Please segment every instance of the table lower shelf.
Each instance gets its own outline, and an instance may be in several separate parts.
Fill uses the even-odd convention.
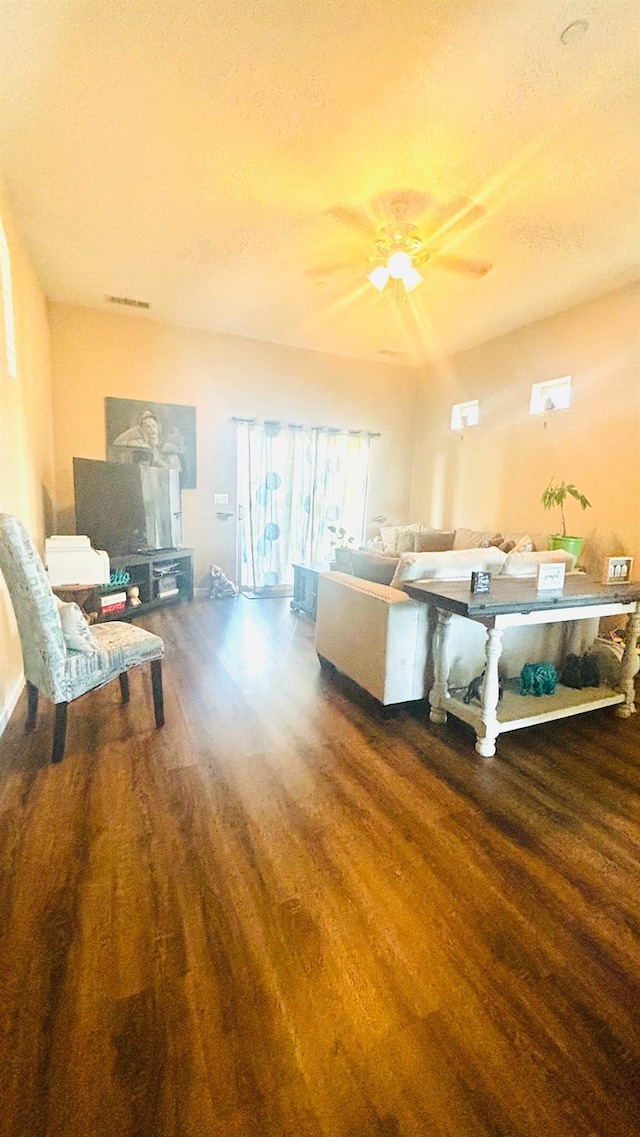
[[[498,704],[497,712],[499,733],[527,727],[534,724],[568,717],[581,713],[623,703],[626,697],[619,691],[607,686],[578,690],[558,684],[554,695],[532,696],[519,694],[519,680],[510,680],[505,685],[503,697]],[[465,689],[450,690],[444,710],[472,726],[477,727],[481,722],[481,708],[478,702],[466,704],[462,701]]]

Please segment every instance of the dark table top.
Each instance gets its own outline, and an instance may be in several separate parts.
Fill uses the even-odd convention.
[[[297,561],[292,563],[292,567],[318,573],[318,574],[330,570],[330,562],[309,562]]]
[[[473,594],[470,590],[470,581],[440,581],[436,580],[407,583],[403,586],[408,595],[418,600],[435,603],[439,607],[464,616],[480,618],[503,614],[550,610],[565,607],[587,607],[610,603],[627,603],[640,600],[640,581],[605,585],[595,578],[579,573],[566,575],[562,591],[538,591],[536,578],[503,577],[492,576],[490,593]]]

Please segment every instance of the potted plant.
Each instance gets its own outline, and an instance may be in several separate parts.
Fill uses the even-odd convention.
[[[335,560],[337,567],[343,571],[351,572],[351,564],[349,548],[354,542],[354,538],[347,536],[346,528],[333,525],[329,525],[326,529],[333,534],[330,544],[333,549]]]
[[[567,535],[564,508],[565,503],[568,497],[574,498],[584,511],[591,504],[586,497],[573,483],[557,482],[553,478],[544,491],[541,499],[544,509],[549,510],[555,507],[559,507],[562,521],[562,533],[552,534],[549,538],[549,549],[563,549],[579,557],[584,543],[584,538]]]

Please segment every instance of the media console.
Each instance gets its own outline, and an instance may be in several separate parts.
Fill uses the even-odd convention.
[[[102,599],[106,600],[109,595],[126,592],[133,586],[138,586],[140,605],[132,605],[127,601],[126,608],[107,614],[103,613],[99,618],[103,620],[132,619],[158,607],[185,599],[191,601],[193,597],[193,549],[181,548],[161,551],[116,556],[110,558],[111,574],[120,572],[129,575],[129,581],[102,586],[99,591]]]

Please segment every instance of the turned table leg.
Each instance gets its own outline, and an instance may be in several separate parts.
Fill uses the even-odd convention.
[[[442,609],[437,609],[437,623],[434,633],[433,646],[434,684],[429,694],[430,710],[429,720],[435,723],[443,723],[447,722],[446,702],[449,697],[448,686],[449,667],[448,644],[451,617],[452,613]]]
[[[625,718],[629,717],[636,711],[635,702],[634,678],[639,668],[639,662],[637,648],[638,641],[640,634],[640,614],[637,610],[630,615],[625,640],[625,647],[621,663],[620,680],[620,688],[625,696],[625,702],[615,708],[615,712],[618,717]]]
[[[477,732],[475,749],[482,757],[490,757],[494,755],[496,750],[495,742],[499,732],[499,725],[497,711],[499,696],[499,683],[498,662],[500,658],[502,649],[502,630],[494,627],[488,629],[486,647],[486,665],[481,697],[481,714],[482,726]]]

